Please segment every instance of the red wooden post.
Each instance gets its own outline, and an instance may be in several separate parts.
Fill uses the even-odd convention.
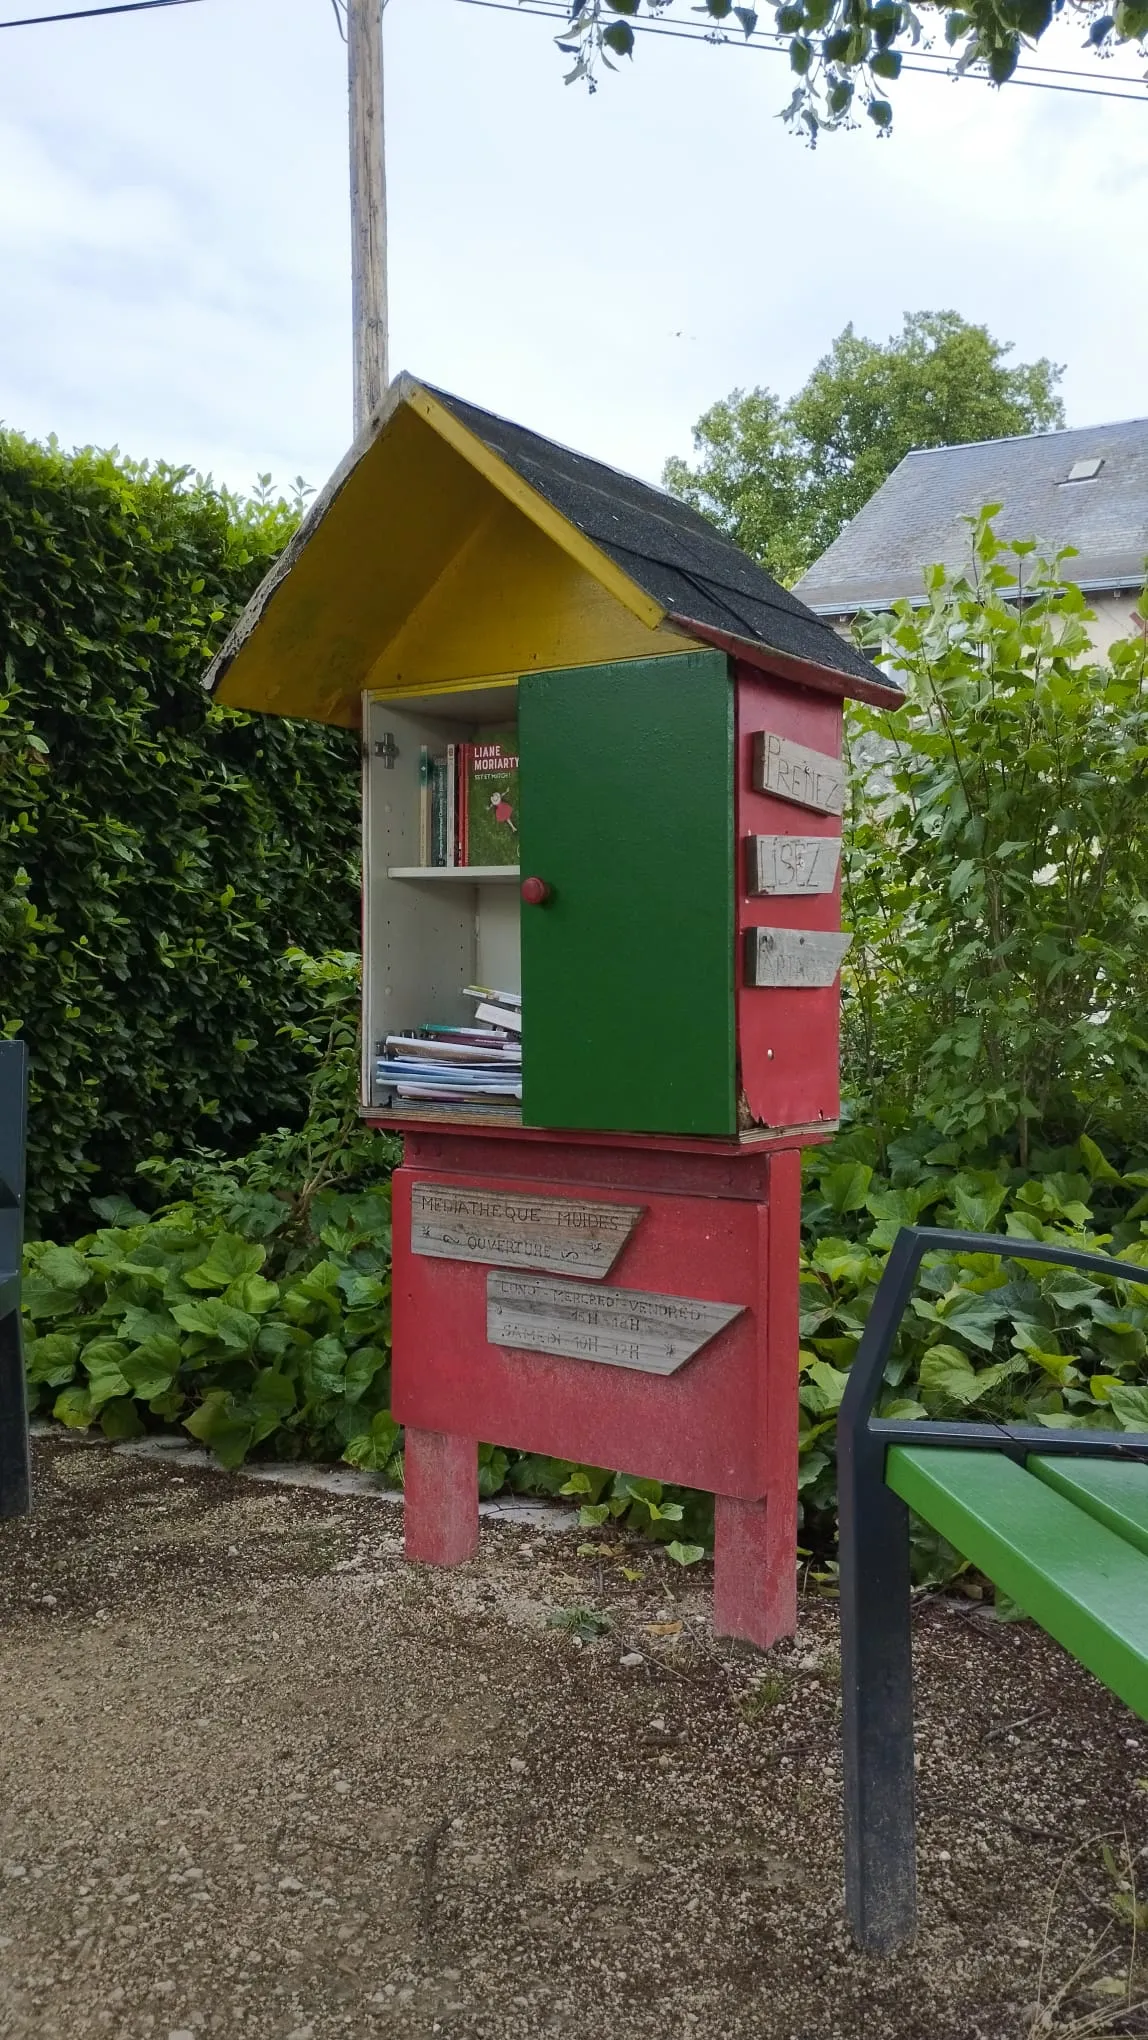
[[[457,1564],[476,1555],[479,1534],[477,1441],[469,1437],[408,1427],[405,1434],[404,1550],[409,1560],[446,1566]]]
[[[719,1494],[715,1500],[714,1633],[739,1637],[765,1648],[795,1631],[797,1615],[796,1544],[797,1540],[798,1326],[797,1274],[800,1246],[801,1156],[796,1148],[775,1153],[770,1164],[770,1203],[760,1206],[763,1339],[761,1353],[763,1495],[747,1500]]]

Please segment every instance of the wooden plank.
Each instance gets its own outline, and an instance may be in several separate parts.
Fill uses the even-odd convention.
[[[463,866],[431,866],[391,867],[387,872],[388,878],[409,881],[453,882],[467,884],[519,884],[520,874],[517,866],[491,866],[467,865]]]
[[[491,1273],[487,1279],[487,1339],[493,1345],[568,1356],[665,1376],[673,1373],[742,1313],[745,1307],[620,1289],[586,1291],[577,1284],[548,1278]]]
[[[746,837],[747,891],[754,896],[799,896],[827,894],[833,890],[837,875],[841,846],[840,838],[772,835]]]
[[[751,928],[746,931],[745,944],[746,984],[755,987],[825,987],[833,983],[852,941],[851,935],[836,932],[808,931],[772,928]]]
[[[1148,1555],[1148,1468],[1146,1464],[1105,1459],[1085,1460],[1040,1454],[1027,1459],[1028,1470],[1124,1540]]]
[[[894,1445],[887,1454],[886,1481],[891,1488],[1131,1708],[1148,1721],[1148,1562],[1143,1555],[1039,1478],[997,1453]]]
[[[753,785],[756,790],[826,814],[843,815],[845,790],[844,769],[841,760],[767,731],[755,733],[753,756]]]
[[[415,1182],[412,1186],[411,1250],[419,1255],[511,1267],[548,1268],[593,1281],[604,1280],[642,1217],[645,1207],[481,1190],[444,1184]]]

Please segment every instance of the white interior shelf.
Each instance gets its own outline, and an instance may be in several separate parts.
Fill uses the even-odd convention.
[[[388,868],[388,877],[393,880],[477,883],[499,883],[518,884],[520,877],[519,867],[506,865],[485,866],[478,865],[461,866],[393,867]]]

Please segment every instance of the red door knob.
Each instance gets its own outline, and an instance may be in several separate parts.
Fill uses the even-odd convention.
[[[528,877],[521,884],[521,897],[525,903],[538,906],[545,904],[551,896],[551,887],[539,877]]]

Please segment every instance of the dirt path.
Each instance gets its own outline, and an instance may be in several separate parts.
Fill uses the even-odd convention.
[[[0,2031],[5,2040],[201,2040],[335,2040],[335,2036],[618,2036],[641,2040],[1014,2040],[1032,2031],[1050,1893],[1062,1873],[1047,1944],[1044,2003],[1099,1943],[1099,1953],[1041,2033],[1069,2034],[1072,2018],[1100,2014],[1090,2034],[1148,2032],[1097,1984],[1127,1973],[1130,1940],[1097,1836],[1109,1834],[1118,1860],[1148,1840],[1148,1732],[1028,1626],[992,1624],[967,1605],[919,1610],[922,1930],[913,1953],[884,1965],[857,1956],[843,1926],[839,1840],[839,1670],[832,1604],[808,1600],[797,1640],[765,1658],[711,1639],[707,1581],[651,1554],[579,1558],[578,1542],[485,1525],[479,1559],[449,1575],[404,1566],[396,1511],[56,1443],[37,1446],[37,1515],[0,1526]],[[609,1632],[581,1645],[547,1616],[579,1605],[610,1614]]]

